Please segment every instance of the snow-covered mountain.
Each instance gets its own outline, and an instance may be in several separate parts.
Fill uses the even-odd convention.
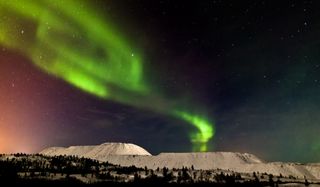
[[[66,148],[62,147],[53,147],[47,148],[40,152],[42,154],[51,156],[60,155],[74,155],[76,156],[89,158],[99,160],[103,160],[106,156],[111,155],[151,155],[150,153],[141,147],[134,144],[126,143],[104,143],[100,145],[90,146],[71,146]]]
[[[179,168],[186,167],[190,168],[192,165],[195,169],[210,170],[219,169],[232,171],[242,173],[251,173],[255,172],[272,174],[278,176],[282,175],[288,177],[304,178],[305,176],[310,179],[320,179],[320,165],[316,164],[282,163],[284,162],[272,162],[268,163],[261,160],[254,155],[246,153],[220,152],[209,152],[205,153],[164,153],[154,156],[144,156],[122,155],[108,155],[100,161],[107,161],[114,164],[118,164],[124,166],[129,166],[134,165],[138,167],[144,167],[146,166],[153,169],[166,167],[171,168]]]
[[[268,163],[263,161],[254,155],[246,153],[222,152],[192,153],[163,153],[153,156],[147,151],[141,147],[133,144],[119,143],[106,143],[96,146],[72,146],[67,148],[59,147],[54,147],[48,148],[39,153],[50,156],[59,155],[74,155],[94,159],[101,161],[107,161],[111,163],[126,166],[147,167],[153,169],[166,167],[171,168],[193,167],[196,169],[208,170],[217,169],[227,170],[242,173],[251,173],[255,172],[272,174],[275,175],[290,176],[299,178],[320,179],[320,164],[304,164],[294,163],[272,162]]]
[[[214,152],[202,153],[198,153],[162,153],[158,155],[154,156],[139,156],[139,157],[132,155],[107,155],[100,161],[107,161],[112,163],[119,164],[125,166],[129,166],[134,165],[140,167],[146,166],[153,169],[166,167],[171,168],[175,168],[190,167],[192,166],[196,169],[216,169],[214,168],[228,169],[238,165],[245,165],[250,164],[261,163],[263,162],[254,155],[245,153],[246,154],[227,152]]]

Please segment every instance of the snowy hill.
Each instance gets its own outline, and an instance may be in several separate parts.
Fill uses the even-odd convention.
[[[92,159],[101,160],[108,155],[151,155],[151,154],[141,147],[133,144],[127,143],[104,143],[104,144],[93,146],[71,146],[67,148],[59,147],[52,147],[45,149],[39,153],[50,156],[61,155],[73,155],[81,157],[91,158]]]
[[[169,168],[179,168],[186,167],[190,168],[192,166],[196,169],[209,170],[213,170],[217,169],[228,170],[240,173],[251,173],[255,172],[272,174],[278,176],[294,177],[303,179],[305,176],[310,179],[320,179],[320,165],[316,164],[307,164],[274,162],[269,163],[265,163],[255,156],[251,154],[245,153],[219,152],[210,152],[208,153],[164,153],[154,156],[143,156],[121,155],[109,155],[100,160],[103,161],[107,161],[114,164],[118,164],[124,166],[129,166],[134,165],[138,167],[146,167],[153,169],[166,167]]]
[[[108,155],[100,161],[107,161],[115,164],[119,164],[125,166],[129,166],[134,165],[140,167],[146,166],[153,169],[166,167],[171,168],[176,168],[189,167],[194,166],[195,169],[213,169],[215,168],[228,169],[238,165],[243,165],[257,163],[262,163],[262,161],[255,156],[250,154],[244,153],[246,154],[227,152],[210,152],[206,153],[162,153],[158,155],[154,156],[138,156],[140,157],[130,155],[122,156],[112,155]]]
[[[320,164],[310,164],[288,163],[277,162],[265,163],[254,155],[246,153],[222,152],[192,153],[164,153],[154,156],[141,147],[133,144],[117,143],[106,143],[95,146],[73,146],[66,148],[56,147],[48,148],[39,153],[50,156],[59,155],[74,155],[94,159],[101,161],[107,161],[113,164],[118,164],[122,166],[130,166],[134,165],[137,167],[147,167],[151,169],[164,168],[162,167],[173,168],[179,168],[186,167],[190,168],[192,166],[196,169],[209,170],[222,169],[242,173],[251,173],[255,172],[272,174],[278,176],[281,174],[283,176],[290,176],[300,178],[304,178],[305,176],[310,179],[320,179]]]

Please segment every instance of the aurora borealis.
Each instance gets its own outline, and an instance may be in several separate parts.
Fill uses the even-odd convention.
[[[319,47],[318,36],[320,23],[317,3],[310,1],[233,1],[205,0],[200,2],[172,1],[167,0],[155,1],[134,0],[116,1],[90,0],[20,0],[0,1],[0,152],[15,152],[19,151],[34,152],[49,146],[64,146],[80,144],[99,144],[106,141],[131,142],[140,145],[155,154],[162,152],[213,151],[235,151],[252,153],[267,160],[310,162],[319,161],[320,151],[319,125],[320,81]]]
[[[194,145],[194,151],[207,151],[207,143],[214,135],[213,130],[214,126],[204,119],[194,116],[185,112],[176,114],[175,109],[169,104],[162,108],[146,103],[145,97],[150,97],[154,92],[148,88],[143,76],[143,66],[141,58],[119,35],[108,22],[107,20],[103,20],[95,15],[95,10],[90,8],[88,2],[84,3],[79,7],[79,1],[54,1],[50,0],[46,1],[41,0],[37,1],[32,0],[20,1],[15,1],[1,2],[1,11],[4,17],[1,22],[0,41],[4,46],[20,52],[32,60],[33,63],[43,71],[57,77],[78,88],[97,97],[154,111],[180,118],[190,124],[197,128],[196,136],[192,135],[192,143],[201,144],[201,148],[197,149]],[[29,29],[25,29],[26,23],[35,25]],[[165,99],[160,100],[165,103],[173,103],[171,100]],[[75,44],[80,46],[75,48]]]
[[[75,1],[60,2],[48,1],[11,1],[2,3],[2,11],[8,18],[2,22],[1,42],[5,45],[26,54],[34,63],[44,71],[48,73],[63,79],[67,82],[87,92],[103,98],[110,98],[109,91],[106,84],[113,84],[123,89],[130,90],[137,92],[142,92],[145,86],[142,81],[142,68],[141,61],[137,55],[133,55],[133,51],[126,44],[107,24],[96,18],[90,9],[78,8],[71,11],[72,7],[78,7]],[[35,25],[31,30],[22,29],[26,21]],[[20,23],[13,23],[12,19],[20,15],[23,16],[19,19],[25,22]],[[11,32],[12,27],[20,27],[22,32]],[[74,48],[75,43],[82,47]],[[32,32],[32,37],[26,34]],[[45,55],[49,50],[51,55]],[[67,20],[70,24],[63,24]],[[11,13],[5,13],[7,9]],[[23,45],[20,44],[23,40]]]

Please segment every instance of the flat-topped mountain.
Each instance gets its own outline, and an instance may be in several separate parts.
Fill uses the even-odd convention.
[[[81,157],[91,158],[92,159],[101,160],[105,158],[105,156],[112,155],[151,155],[150,153],[141,147],[134,144],[128,143],[104,143],[100,145],[80,146],[71,146],[66,148],[62,147],[53,147],[47,148],[40,152],[42,154],[51,156],[60,155],[73,155]]]
[[[134,165],[138,167],[144,167],[146,166],[153,169],[166,167],[169,168],[175,168],[190,167],[192,166],[196,169],[204,169],[227,168],[231,168],[236,166],[240,166],[248,164],[254,164],[263,163],[260,159],[255,156],[251,154],[246,153],[220,152],[198,152],[196,153],[160,153],[159,155],[151,156],[145,156],[123,155],[107,155],[100,161],[107,161],[111,163],[118,164],[125,166],[129,166]]]
[[[251,173],[256,172],[272,174],[279,176],[279,175],[297,177],[302,178],[306,177],[316,179],[320,179],[320,164],[303,164],[295,163],[273,162],[264,162],[253,154],[232,152],[206,152],[174,153],[161,153],[158,155],[153,156],[147,151],[141,147],[133,144],[121,143],[105,143],[97,146],[72,146],[67,148],[59,147],[54,147],[48,148],[40,152],[42,154],[51,156],[60,155],[74,155],[98,160],[99,161],[107,161],[110,163],[125,166],[147,167],[151,169],[154,169],[166,167],[171,169],[174,168],[191,167],[204,170],[220,169],[243,173]]]

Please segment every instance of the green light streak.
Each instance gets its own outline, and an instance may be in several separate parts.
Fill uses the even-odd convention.
[[[199,116],[190,114],[185,112],[177,111],[176,110],[175,115],[178,117],[182,119],[191,124],[199,130],[196,132],[194,132],[190,135],[191,139],[191,140],[194,144],[194,150],[197,151],[207,151],[207,144],[209,140],[213,137],[215,132],[214,125],[210,123],[206,120],[203,118]]]
[[[106,99],[110,96],[105,89],[101,89],[107,86],[89,86],[94,83],[114,84],[126,90],[143,93],[147,92],[146,85],[143,81],[142,72],[142,65],[140,57],[136,54],[133,56],[133,49],[119,36],[118,32],[112,30],[108,24],[97,17],[94,10],[92,10],[88,7],[79,7],[83,1],[63,1],[41,0],[43,1],[29,0],[21,1],[15,0],[10,1],[1,2],[1,11],[4,16],[12,15],[9,20],[1,20],[1,28],[0,35],[1,43],[9,47],[17,49],[33,60],[34,64],[48,73],[56,76],[83,90],[93,94],[98,93],[97,95]],[[25,23],[33,23],[35,26],[34,31],[25,27]],[[50,55],[48,58],[43,58],[49,51]],[[19,20],[11,19],[11,17],[19,17]],[[26,34],[32,32],[36,34],[31,36]],[[74,68],[77,73],[72,73]],[[97,78],[100,81],[92,81]],[[16,28],[14,32],[11,28]]]
[[[214,126],[204,119],[198,116],[189,114],[185,112],[177,112],[172,106],[174,101],[159,97],[154,100],[158,100],[158,106],[153,101],[154,97],[150,88],[143,77],[143,65],[141,57],[135,51],[113,26],[107,19],[99,17],[99,12],[86,3],[91,1],[73,0],[66,0],[62,1],[56,0],[12,0],[8,1],[0,1],[0,44],[4,46],[18,51],[27,57],[32,60],[33,64],[41,70],[49,74],[59,78],[87,93],[91,94],[102,99],[107,99],[140,108],[144,108],[167,115],[172,115],[189,123],[198,129],[197,132],[192,133],[191,140],[194,144],[202,144],[195,150],[202,151],[206,151],[208,141],[214,136]]]

